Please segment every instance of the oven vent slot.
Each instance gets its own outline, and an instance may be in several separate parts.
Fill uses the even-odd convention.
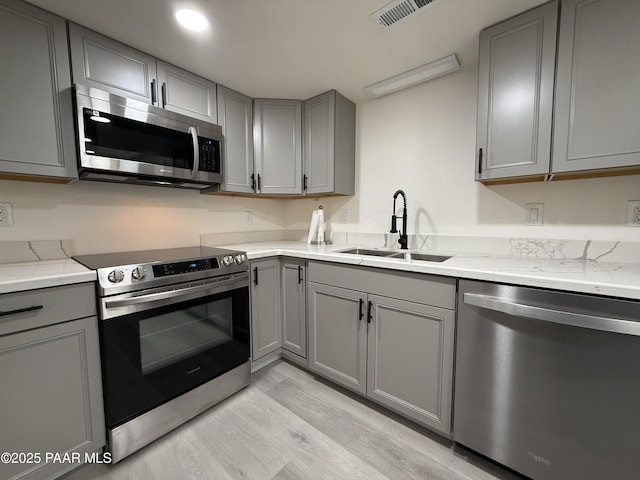
[[[394,25],[401,21],[411,18],[425,10],[428,7],[440,2],[441,0],[394,0],[370,15],[379,24],[386,28]]]

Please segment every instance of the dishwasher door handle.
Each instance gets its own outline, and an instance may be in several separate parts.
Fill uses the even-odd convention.
[[[464,303],[470,305],[515,316],[559,324],[608,332],[640,336],[640,322],[615,318],[588,315],[512,302],[499,297],[472,293],[463,293]]]

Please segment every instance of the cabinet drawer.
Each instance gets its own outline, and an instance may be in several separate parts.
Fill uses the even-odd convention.
[[[314,282],[346,288],[394,298],[455,310],[455,298],[456,286],[455,279],[431,275],[408,272],[395,272],[374,268],[336,265],[330,263],[310,262],[308,269],[308,280]]]
[[[43,289],[33,290],[0,295],[0,336],[15,332],[96,315],[95,287],[93,282],[84,283]]]

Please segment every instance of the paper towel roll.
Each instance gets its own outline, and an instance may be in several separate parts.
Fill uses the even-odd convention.
[[[313,238],[316,232],[318,226],[319,218],[318,211],[314,210],[312,213],[311,221],[309,230],[307,243],[312,243]]]
[[[318,212],[317,241],[318,244],[323,244],[324,242],[324,236],[326,225],[325,226],[323,206],[319,206]]]

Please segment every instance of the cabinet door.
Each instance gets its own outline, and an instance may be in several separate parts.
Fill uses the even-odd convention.
[[[77,179],[77,169],[73,122],[72,99],[65,20],[22,2],[10,0],[0,0],[0,62],[2,66],[0,96],[0,176],[3,172],[19,175],[34,175]]]
[[[331,91],[308,100],[304,101],[304,182],[305,192],[310,194],[334,192],[335,125],[335,91]]]
[[[529,176],[543,176],[549,172],[550,160],[557,15],[558,5],[556,0],[482,31],[480,36],[478,112],[477,119],[476,180],[488,180],[508,177]]]
[[[160,106],[168,110],[194,118],[217,124],[217,117],[216,84],[213,82],[174,66],[158,60],[157,65],[157,76],[159,87]]]
[[[563,0],[558,53],[553,160],[553,173],[640,165],[640,96],[638,92],[640,73],[640,64],[637,60],[640,41],[640,2],[625,0]]]
[[[366,313],[366,293],[309,282],[309,368],[359,393],[366,393],[367,332]]]
[[[134,99],[151,104],[157,104],[156,79],[156,62],[155,58],[109,38],[75,24],[69,23],[69,37],[72,65],[73,82],[104,90],[125,97]]]
[[[252,283],[251,294],[251,329],[252,357],[254,361],[282,347],[280,292],[280,263],[277,259],[251,263],[251,279]]]
[[[254,125],[255,159],[258,189],[261,194],[302,194],[302,141],[301,116],[302,106],[299,100],[254,99]]]
[[[305,288],[306,268],[303,262],[295,262],[283,261],[281,270],[282,280],[282,306],[283,328],[283,348],[304,358],[307,358],[306,306],[306,295]]]
[[[223,182],[220,186],[220,190],[229,192],[248,193],[253,193],[255,180],[254,171],[253,130],[253,100],[249,97],[218,84],[217,89],[218,121],[222,128],[225,139],[224,145],[225,151],[224,157]]]
[[[354,195],[355,189],[355,103],[333,90],[304,101],[304,141],[303,164],[304,168],[303,187],[306,194],[333,193],[348,195]]]
[[[368,364],[367,395],[379,402],[449,437],[451,432],[453,365],[454,311],[381,296],[370,295],[367,301],[371,302],[372,320],[369,326],[368,341]]]
[[[61,454],[78,452],[84,460],[84,454],[96,451],[105,446],[105,434],[97,325],[96,316],[0,337],[0,377],[2,381],[2,394],[0,398],[0,444],[5,452],[39,452],[44,460],[45,452],[53,452]],[[77,467],[77,463],[43,463],[38,465],[23,463],[0,463],[0,478],[42,479],[56,478],[66,471]]]

